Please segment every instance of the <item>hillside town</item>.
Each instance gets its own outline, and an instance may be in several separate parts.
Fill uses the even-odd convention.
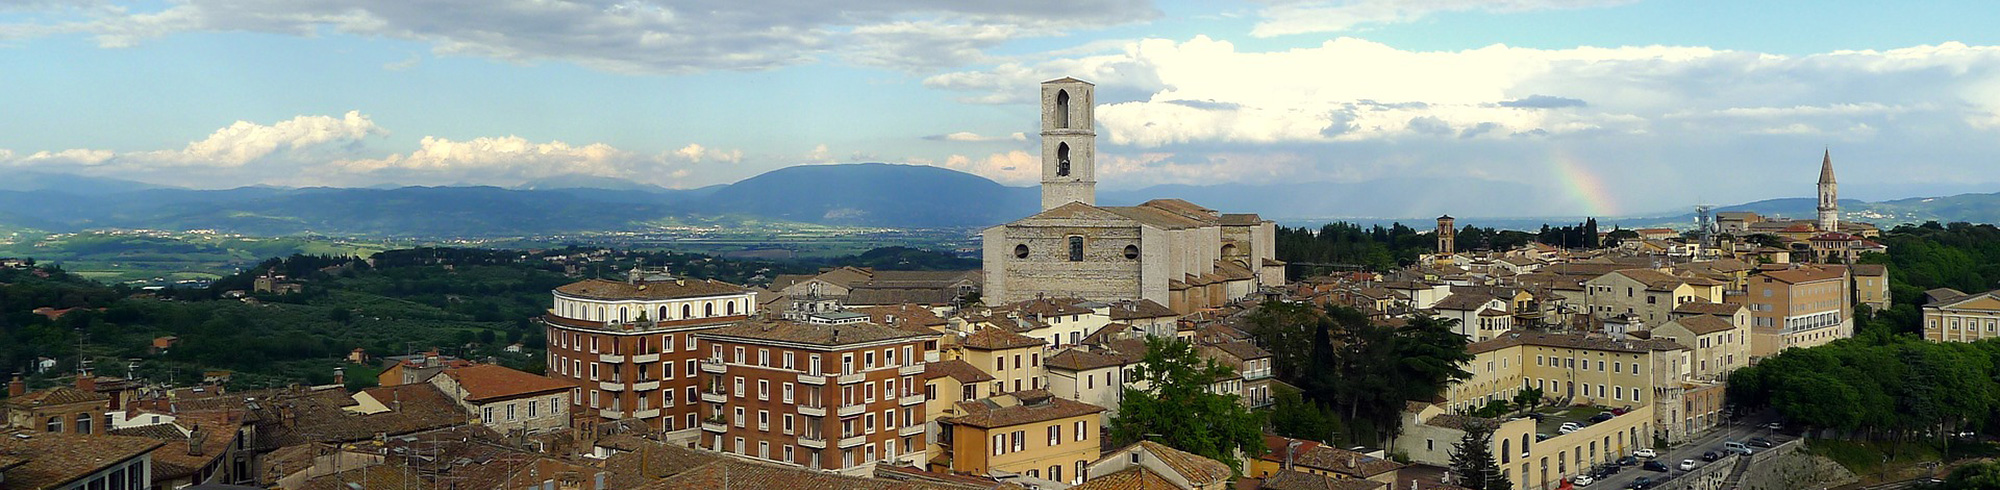
[[[1253,213],[1227,213],[1175,198],[1128,206],[1098,206],[1093,83],[1062,77],[1040,84],[1042,210],[983,231],[980,270],[899,271],[843,265],[748,286],[647,266],[555,287],[534,326],[546,333],[546,364],[536,373],[430,351],[379,357],[357,348],[347,362],[381,369],[374,387],[350,391],[344,371],[330,384],[234,392],[215,379],[173,387],[81,369],[65,386],[30,391],[17,375],[6,399],[8,437],[0,438],[1,488],[119,490],[187,488],[549,490],[754,489],[758,488],[1116,490],[1414,490],[1478,488],[1459,468],[1470,439],[1513,488],[1734,488],[1799,443],[1779,419],[1729,410],[1730,373],[1785,352],[1855,336],[1857,314],[1892,307],[1887,267],[1858,261],[1863,253],[1892,254],[1873,225],[1842,220],[1831,152],[1818,163],[1816,219],[1792,220],[1741,212],[1707,213],[1693,230],[1640,229],[1623,241],[1603,232],[1596,246],[1534,243],[1511,249],[1462,250],[1454,217],[1437,218],[1434,250],[1402,268],[1376,271],[1279,261],[1273,222]],[[1236,404],[1216,411],[1270,413],[1303,390],[1288,353],[1257,332],[1269,309],[1353,311],[1375,326],[1438,325],[1456,335],[1463,372],[1429,397],[1393,400],[1400,409],[1370,446],[1356,429],[1314,438],[1262,429],[1255,440],[1219,454],[1116,428],[1157,408],[1151,401],[1183,377],[1159,373],[1169,345],[1191,352],[1199,393]],[[1948,343],[1999,337],[2000,292],[1927,291],[1924,338]],[[256,279],[253,293],[297,291],[301,284],[270,272]],[[1742,240],[1753,232],[1778,241]]]

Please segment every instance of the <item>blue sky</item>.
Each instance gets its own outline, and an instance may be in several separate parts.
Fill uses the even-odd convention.
[[[246,185],[518,184],[536,178],[572,174],[608,176],[672,187],[725,183],[790,164],[866,161],[940,165],[1023,186],[1033,181],[1036,108],[1026,102],[1038,80],[1073,74],[1099,83],[1100,185],[1120,189],[1162,184],[1357,182],[1402,176],[1483,179],[1534,186],[1552,198],[1500,205],[1500,213],[1627,212],[1674,207],[1697,198],[1722,202],[1807,194],[1821,148],[1832,147],[1848,196],[1879,198],[2000,188],[2000,34],[1990,27],[2000,10],[1995,2],[1900,2],[1532,0],[1157,2],[1142,0],[1030,0],[973,5],[903,0],[852,1],[202,0],[135,2],[28,0],[0,8],[0,168],[99,175],[205,189]]]

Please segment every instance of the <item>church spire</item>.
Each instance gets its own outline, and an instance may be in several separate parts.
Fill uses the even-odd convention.
[[[1839,216],[1837,192],[1837,187],[1830,158],[1830,148],[1824,152],[1818,185],[1817,228],[1823,232],[1833,232],[1839,229]]]
[[[1830,149],[1827,149],[1823,155],[1823,160],[1818,183],[1823,184],[1831,184],[1835,183],[1835,178],[1833,169],[1830,158]]]

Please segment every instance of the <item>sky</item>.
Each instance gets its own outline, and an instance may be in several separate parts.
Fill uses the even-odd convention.
[[[789,165],[858,161],[935,165],[978,174],[1009,185],[1032,185],[1038,176],[1037,82],[1070,75],[1097,83],[1100,187],[1120,190],[1165,184],[1363,183],[1392,178],[1474,179],[1519,184],[1533,195],[1496,197],[1489,214],[1616,214],[1811,194],[1823,150],[1832,154],[1846,198],[1880,199],[2000,189],[2000,1],[1262,0],[1248,1],[1026,0],[975,3],[910,0],[175,0],[171,1],[9,0],[0,3],[0,171],[70,173],[193,188],[245,186],[514,185],[559,175],[603,176],[675,188],[728,183]]]

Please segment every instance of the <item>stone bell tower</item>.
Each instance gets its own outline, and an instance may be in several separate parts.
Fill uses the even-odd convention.
[[[1042,132],[1042,168],[1041,175],[1042,209],[1047,210],[1073,202],[1094,205],[1094,167],[1095,145],[1094,118],[1094,84],[1066,77],[1041,83]]]
[[[1826,150],[1824,154],[1817,187],[1818,200],[1816,224],[1820,232],[1838,232],[1839,216],[1837,197],[1837,186],[1832,165],[1830,159],[1830,150]]]

